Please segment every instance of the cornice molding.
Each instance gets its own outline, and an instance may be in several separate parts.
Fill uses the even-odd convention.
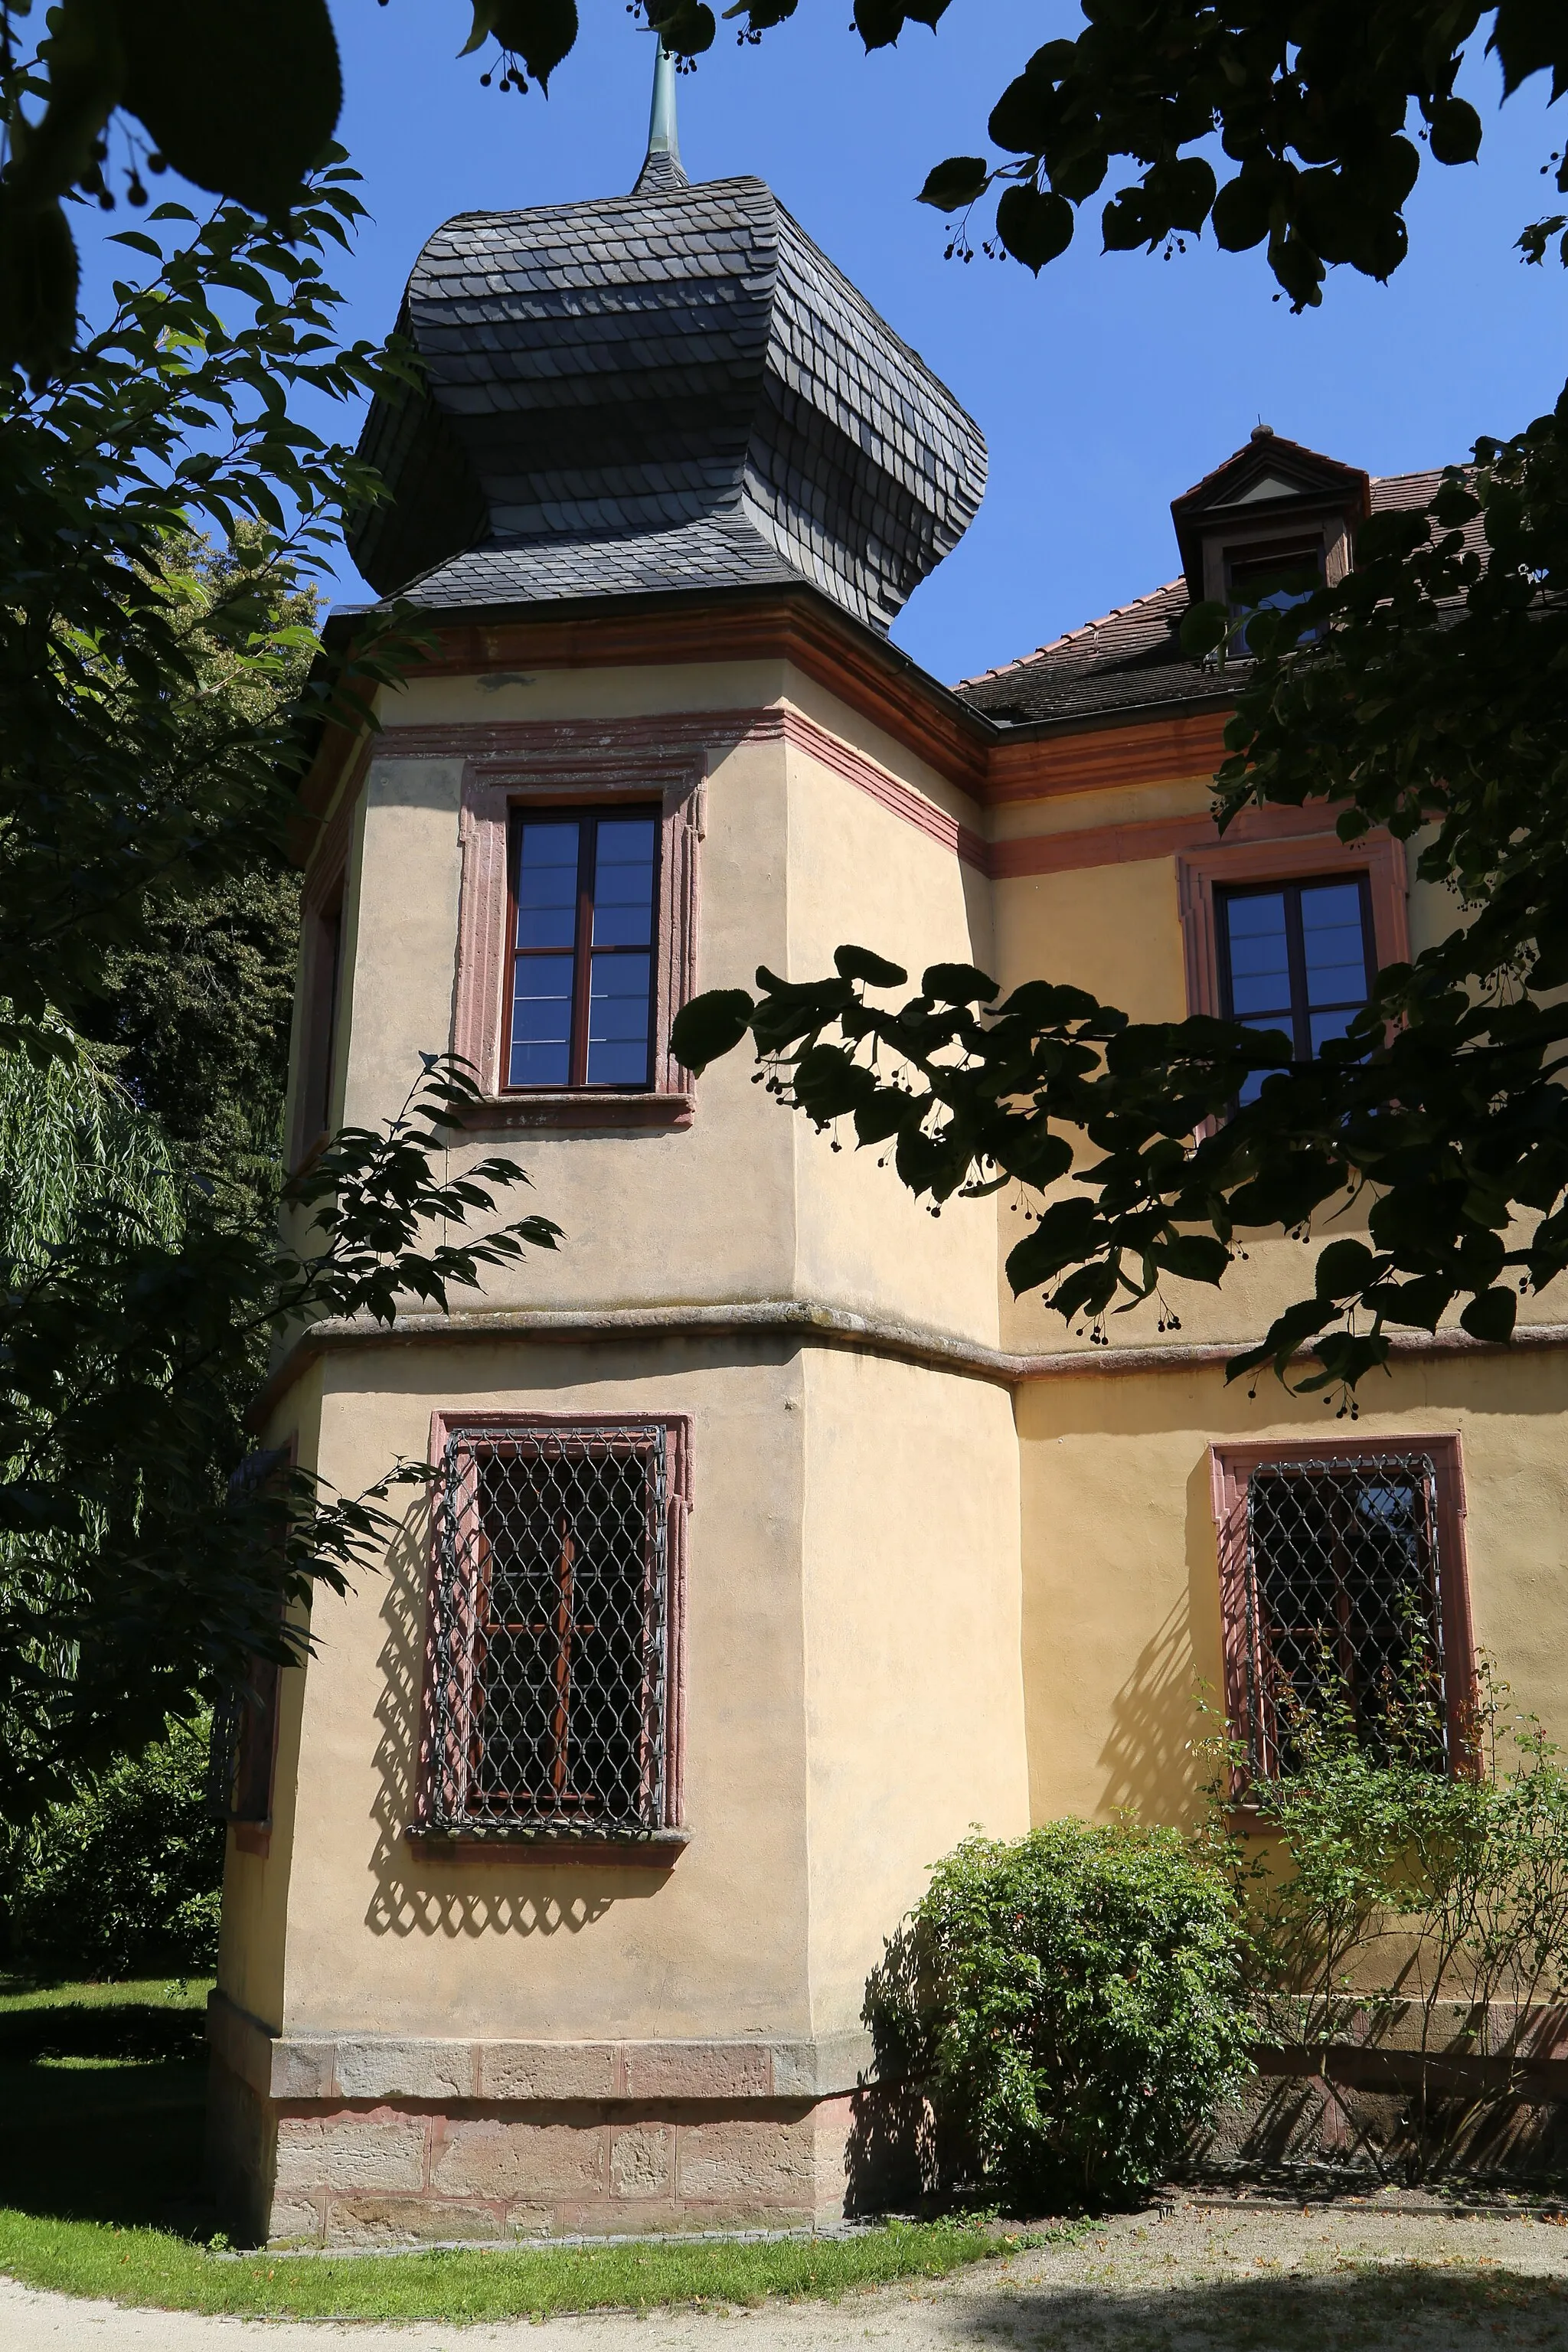
[[[1259,1343],[1256,1338],[1069,1349],[1038,1353],[1005,1350],[921,1325],[807,1299],[784,1299],[597,1309],[478,1309],[447,1314],[417,1309],[387,1327],[366,1320],[324,1320],[294,1343],[258,1394],[249,1418],[260,1426],[307,1370],[326,1354],[363,1349],[510,1340],[540,1344],[607,1344],[678,1339],[784,1338],[805,1344],[856,1349],[1007,1387],[1054,1378],[1102,1377],[1218,1368]],[[1477,1341],[1461,1330],[1390,1334],[1393,1353],[1402,1359],[1429,1359],[1568,1346],[1568,1322],[1520,1325],[1508,1348]]]
[[[1004,735],[993,741],[979,797],[989,804],[1212,776],[1225,755],[1224,730],[1232,713],[1228,704],[1175,717],[1154,712],[1139,719],[1064,725],[1018,740]]]
[[[1212,773],[1219,761],[1230,704],[1159,708],[1144,714],[1093,713],[1016,727],[998,726],[894,647],[804,587],[800,592],[739,593],[721,598],[629,599],[552,613],[497,612],[458,619],[426,616],[420,628],[428,654],[409,674],[411,678],[486,674],[502,670],[560,670],[753,660],[784,660],[839,698],[981,804]],[[319,816],[330,806],[346,766],[368,739],[334,725],[325,730],[300,795],[302,814]],[[347,630],[354,617],[347,614],[329,636]]]
[[[773,705],[599,719],[483,721],[387,727],[375,740],[374,761],[460,759],[474,775],[500,787],[513,782],[565,790],[589,785],[600,790],[616,782],[644,790],[668,774],[683,775],[695,762],[753,745],[783,742],[829,769],[894,814],[982,872],[990,872],[991,846],[973,829],[883,766],[791,705]]]

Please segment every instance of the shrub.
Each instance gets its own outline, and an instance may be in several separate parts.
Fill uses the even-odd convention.
[[[934,1869],[930,1887],[871,1979],[864,2013],[876,2039],[880,2074],[923,2081],[950,2169],[1019,2209],[1128,2200],[1170,2169],[1195,2126],[1237,2093],[1247,2070],[1249,2027],[1242,1999],[1237,1916],[1222,1874],[1193,1854],[1178,1832],[1061,1820],[1005,1844],[973,1834]]]
[[[1247,1755],[1232,1739],[1212,1745],[1219,1769],[1209,1791],[1208,1852],[1228,1865],[1247,1930],[1247,1960],[1261,2038],[1314,2058],[1404,2006],[1415,2029],[1415,2084],[1401,2124],[1404,2169],[1413,2179],[1443,2169],[1459,2157],[1487,2117],[1500,2116],[1526,2090],[1539,2018],[1568,1997],[1568,1768],[1533,1718],[1513,1714],[1482,1663],[1476,1701],[1458,1727],[1454,1769],[1442,1769],[1444,1719],[1432,1696],[1415,1690],[1394,1717],[1394,1735],[1368,1746],[1347,1695],[1334,1692],[1292,1723],[1289,1769],[1248,1787],[1251,1836],[1237,1829],[1229,1785]],[[1450,2062],[1482,2051],[1491,2062],[1488,2074],[1456,2075]]]
[[[80,1791],[47,1810],[13,1856],[6,1894],[11,1966],[42,1977],[121,1978],[163,1970],[205,1974],[216,1966],[225,1830],[204,1811],[208,1727],[200,1722],[170,1726],[165,1738],[136,1757],[120,1759]]]

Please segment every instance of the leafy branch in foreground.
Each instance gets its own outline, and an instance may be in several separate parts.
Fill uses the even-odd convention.
[[[339,541],[344,512],[380,491],[373,472],[289,413],[297,392],[342,404],[406,371],[404,361],[364,342],[342,347],[331,333],[339,297],[323,276],[322,255],[346,237],[363,210],[340,158],[328,160],[284,236],[233,205],[199,223],[182,206],[166,204],[117,242],[146,263],[142,278],[116,281],[111,314],[41,389],[0,370],[0,956],[1,1042],[38,1053],[106,992],[105,959],[139,940],[146,905],[171,884],[191,891],[274,855],[322,719],[363,719],[374,686],[395,676],[408,647],[391,620],[310,681],[300,677],[316,642],[300,599]],[[202,530],[228,551],[219,564],[201,558]]]
[[[1336,1238],[1318,1253],[1313,1287],[1228,1368],[1232,1379],[1270,1362],[1285,1376],[1310,1342],[1314,1366],[1296,1369],[1300,1390],[1347,1389],[1388,1359],[1390,1326],[1433,1330],[1451,1309],[1479,1340],[1510,1339],[1521,1290],[1542,1291],[1568,1266],[1568,755],[1561,719],[1568,658],[1568,394],[1514,441],[1479,444],[1474,471],[1451,470],[1426,511],[1374,517],[1359,534],[1354,569],[1288,612],[1254,615],[1215,795],[1221,830],[1247,803],[1335,804],[1340,837],[1353,842],[1379,824],[1403,841],[1423,835],[1416,876],[1452,891],[1464,919],[1411,965],[1385,969],[1347,1035],[1296,1064],[1287,1037],[1208,1018],[1140,1025],[1079,990],[1033,981],[1009,994],[968,965],[933,965],[903,1004],[885,1009],[865,992],[904,986],[904,970],[860,948],[839,949],[835,978],[793,984],[760,971],[760,999],[734,990],[699,997],[678,1019],[672,1049],[697,1071],[752,1034],[774,1093],[821,1128],[849,1121],[858,1145],[882,1150],[909,1190],[939,1204],[1016,1184],[1047,1200],[1006,1262],[1010,1282],[1102,1338],[1101,1318],[1158,1295],[1166,1279],[1219,1283],[1243,1234],[1279,1227],[1301,1235],[1329,1208],[1366,1210],[1369,1239]],[[1190,619],[1190,650],[1218,645],[1236,625],[1220,608],[1198,607]],[[1253,1100],[1237,1103],[1252,1074],[1266,1073]]]
[[[529,1181],[517,1163],[496,1157],[447,1181],[432,1166],[477,1092],[462,1067],[431,1056],[421,1083],[384,1130],[344,1129],[283,1195],[300,1234],[281,1254],[263,1224],[226,1225],[192,1192],[181,1232],[170,1239],[128,1214],[125,1201],[84,1202],[62,1243],[12,1267],[0,1315],[0,1816],[14,1819],[58,1788],[59,1777],[160,1735],[166,1716],[191,1712],[204,1689],[243,1681],[253,1655],[297,1664],[310,1650],[309,1603],[317,1586],[338,1593],[384,1542],[390,1523],[379,1507],[391,1484],[425,1475],[401,1467],[360,1497],[329,1496],[307,1470],[267,1462],[265,1476],[249,1475],[240,1402],[256,1334],[298,1337],[323,1317],[366,1317],[388,1324],[410,1295],[437,1305],[531,1248],[554,1248],[559,1228],[537,1213],[451,1240],[428,1236],[489,1213],[499,1194]]]

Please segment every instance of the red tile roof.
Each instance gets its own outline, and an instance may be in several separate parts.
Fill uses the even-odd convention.
[[[1179,641],[1180,625],[1190,603],[1185,581],[1178,578],[1007,663],[959,682],[955,690],[987,714],[1014,723],[1222,694],[1234,688],[1235,682],[1183,656]],[[1442,468],[1372,479],[1371,501],[1373,511],[1420,509],[1433,497],[1442,478]],[[1482,544],[1479,525],[1471,524],[1466,536],[1476,547]]]

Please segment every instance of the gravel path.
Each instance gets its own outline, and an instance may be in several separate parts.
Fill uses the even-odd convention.
[[[1568,2226],[1513,2216],[1459,2218],[1351,2209],[1213,2210],[1184,2204],[1164,2214],[1121,2217],[1077,2242],[981,2265],[945,2283],[881,2288],[831,2303],[769,2304],[752,2310],[554,2318],[541,2325],[558,2352],[1494,2352],[1500,2345],[1568,2348]],[[262,2322],[133,2310],[31,2292],[0,2278],[0,2345],[5,2352],[235,2352],[264,2334],[268,2352],[303,2352],[349,2341],[364,2352],[488,2352],[488,2347],[540,2347],[541,2328],[525,2321],[466,2328],[422,2322],[402,2326]]]

